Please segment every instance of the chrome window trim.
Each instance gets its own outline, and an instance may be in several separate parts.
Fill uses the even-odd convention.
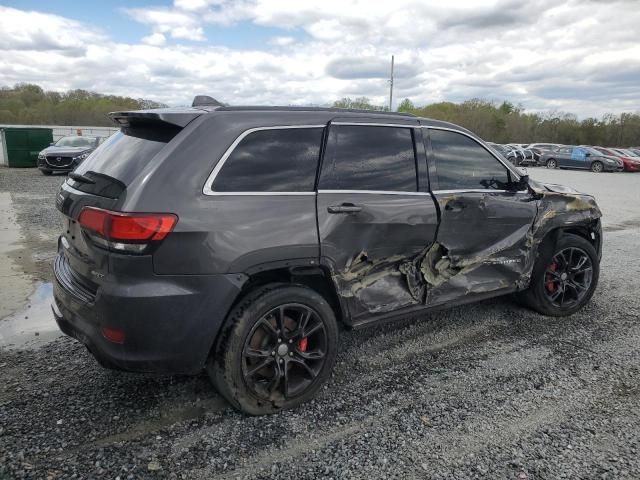
[[[355,190],[330,189],[326,190],[318,190],[318,194],[369,194],[392,195],[400,195],[423,196],[428,196],[432,195],[428,192],[411,192],[397,191],[375,190]]]
[[[224,153],[206,180],[203,189],[203,194],[208,196],[233,195],[248,195],[253,196],[276,195],[315,195],[315,191],[305,192],[253,192],[249,191],[241,192],[217,192],[212,189],[213,183],[216,177],[232,153],[241,141],[250,134],[258,131],[269,130],[299,129],[320,128],[324,128],[327,126],[323,124],[319,125],[286,125],[272,126],[256,127],[245,130],[239,135]]]
[[[515,193],[520,193],[518,192],[511,192],[507,190],[489,189],[451,189],[447,190],[433,190],[432,192],[434,195],[443,194],[470,193],[508,193],[506,192]]]
[[[456,133],[461,134],[473,140],[489,153],[512,173],[516,176],[516,180],[519,180],[521,178],[521,174],[514,170],[511,166],[506,163],[494,153],[491,149],[486,147],[483,143],[471,135],[463,131],[445,127],[441,127],[424,125],[423,124],[422,128],[437,130],[448,131]],[[437,170],[437,164],[436,167]]]
[[[270,192],[254,192],[250,191],[240,192],[217,192],[213,191],[209,193],[205,193],[205,195],[212,196],[312,196],[316,195],[316,191],[304,192],[280,192],[276,191]]]

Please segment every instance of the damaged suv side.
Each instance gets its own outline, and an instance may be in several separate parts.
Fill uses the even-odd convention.
[[[55,266],[54,312],[61,329],[83,342],[103,365],[126,370],[194,373],[206,368],[219,391],[236,407],[251,414],[264,414],[295,406],[313,397],[330,376],[337,353],[338,324],[356,327],[515,292],[525,304],[545,315],[562,316],[577,312],[592,296],[598,281],[601,241],[600,211],[592,197],[561,186],[539,184],[525,176],[469,131],[448,123],[405,115],[323,109],[200,106],[188,109],[112,113],[123,129],[97,150],[61,188],[57,206],[67,218]]]

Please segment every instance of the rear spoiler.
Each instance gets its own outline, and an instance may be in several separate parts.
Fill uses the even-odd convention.
[[[131,126],[154,125],[164,124],[164,126],[170,126],[182,128],[195,119],[206,112],[206,110],[190,108],[184,109],[161,109],[130,111],[114,112],[107,114],[117,127],[126,128]]]

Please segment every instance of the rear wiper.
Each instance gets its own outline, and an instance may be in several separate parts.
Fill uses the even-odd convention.
[[[69,178],[78,182],[82,183],[91,184],[95,184],[96,182],[90,178],[80,174],[74,172],[70,172],[68,175]]]

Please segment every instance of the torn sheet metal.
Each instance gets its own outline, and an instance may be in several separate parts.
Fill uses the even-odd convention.
[[[350,298],[350,304],[356,303],[361,310],[378,313],[418,304],[433,305],[456,301],[468,295],[524,289],[528,286],[537,255],[538,246],[549,232],[559,227],[584,226],[591,230],[599,228],[600,211],[593,197],[560,186],[539,184],[531,180],[529,195],[495,196],[489,191],[485,194],[476,194],[476,198],[451,195],[437,199],[443,214],[436,241],[414,256],[398,255],[371,261],[365,252],[360,252],[348,263],[343,271],[334,272],[333,277],[340,295]],[[469,201],[466,211],[457,217],[447,214],[447,203]]]

